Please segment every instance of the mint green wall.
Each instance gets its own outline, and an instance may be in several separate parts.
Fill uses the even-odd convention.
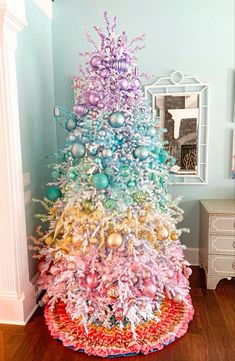
[[[212,198],[232,198],[234,194],[234,181],[229,179],[231,159],[231,147],[232,135],[229,129],[229,123],[232,119],[232,98],[234,59],[234,0],[223,1],[219,0],[183,0],[179,1],[171,0],[120,0],[116,1],[104,0],[88,0],[84,1],[70,0],[56,0],[53,6],[53,24],[52,28],[55,90],[55,101],[62,106],[72,107],[73,101],[72,92],[70,88],[71,83],[68,76],[72,74],[77,74],[79,65],[83,60],[78,54],[90,47],[84,34],[84,28],[91,29],[92,25],[102,25],[102,14],[104,10],[108,10],[111,16],[117,15],[120,30],[125,29],[131,38],[143,32],[146,34],[146,49],[139,53],[139,66],[144,72],[158,76],[169,75],[172,70],[181,70],[187,75],[197,75],[199,79],[206,81],[211,84],[209,146],[209,184],[202,186],[174,186],[170,188],[174,196],[183,195],[182,207],[186,211],[183,225],[191,228],[191,233],[182,239],[190,247],[198,247],[199,227],[199,199]],[[58,135],[59,143],[62,143],[63,135],[59,130]]]
[[[17,76],[19,100],[19,107],[21,135],[23,172],[31,174],[31,185],[25,189],[30,189],[32,193],[32,198],[41,198],[45,195],[46,185],[49,179],[48,172],[44,165],[49,161],[44,156],[56,150],[56,132],[55,123],[53,117],[54,95],[53,73],[52,50],[51,22],[39,9],[32,0],[26,0],[26,17],[28,25],[18,36],[18,42],[16,56]],[[38,212],[39,208],[33,202],[26,206],[27,235],[34,234],[36,222],[34,214]],[[32,277],[35,272],[35,263],[32,261],[30,253],[29,260],[30,276]]]

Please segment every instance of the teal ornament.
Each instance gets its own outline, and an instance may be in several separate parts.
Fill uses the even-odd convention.
[[[157,129],[154,127],[150,127],[148,130],[148,134],[150,137],[154,137],[157,133]]]
[[[73,157],[78,158],[82,158],[85,154],[86,149],[84,145],[80,143],[74,143],[72,146],[71,152],[72,152]]]
[[[114,171],[113,168],[109,167],[106,167],[104,171],[106,175],[110,176],[113,175]]]
[[[162,149],[162,151],[161,149],[158,155],[158,158],[160,163],[164,163],[167,159],[168,157],[168,153]]]
[[[94,159],[95,163],[99,164],[101,161],[102,160],[98,157],[97,157]]]
[[[149,151],[147,147],[143,146],[138,146],[134,151],[134,157],[140,159],[138,160],[142,161],[148,158],[149,154]]]
[[[107,188],[109,183],[109,180],[106,174],[102,173],[98,173],[94,175],[93,175],[91,179],[91,182],[92,186],[99,190]]]
[[[66,122],[66,129],[69,131],[71,131],[75,129],[76,127],[77,122],[73,119],[71,118],[72,119],[68,119]]]
[[[150,170],[151,169],[155,169],[156,167],[156,163],[152,161],[149,163]]]
[[[57,170],[53,170],[55,171],[52,171],[51,175],[53,179],[57,179],[60,175],[60,172]]]
[[[115,209],[116,205],[116,201],[115,200],[111,198],[107,198],[104,204],[105,206],[105,208],[110,209],[110,210]]]
[[[123,126],[125,121],[125,118],[124,113],[117,111],[115,112],[114,112],[110,115],[109,120],[109,124],[114,128],[119,128]]]
[[[127,187],[130,188],[134,188],[136,185],[136,181],[132,180],[129,180],[127,184]]]
[[[56,187],[52,187],[47,190],[47,197],[50,201],[54,202],[59,198],[61,198],[62,194],[60,188]]]
[[[122,141],[123,137],[123,134],[119,133],[120,134],[117,134],[115,138],[119,141]]]
[[[75,180],[77,177],[77,173],[75,171],[71,171],[68,173],[68,177],[72,180]]]
[[[129,176],[130,172],[131,172],[129,167],[127,166],[123,166],[119,168],[120,176],[125,177]]]
[[[103,158],[111,158],[113,154],[111,149],[106,149],[104,148],[101,153]]]

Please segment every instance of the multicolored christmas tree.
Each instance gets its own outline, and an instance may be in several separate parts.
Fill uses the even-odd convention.
[[[184,334],[193,315],[188,279],[191,273],[188,262],[184,260],[183,247],[179,240],[182,230],[177,228],[177,223],[182,220],[182,211],[178,206],[178,199],[173,200],[167,186],[174,160],[164,149],[162,131],[153,116],[150,108],[144,97],[136,65],[135,52],[142,48],[143,35],[129,42],[125,32],[115,36],[116,19],[110,22],[105,12],[106,33],[94,26],[101,42],[99,47],[88,33],[88,41],[94,45],[94,52],[81,54],[88,58],[85,69],[80,70],[81,77],[74,77],[74,86],[77,99],[72,112],[57,106],[55,115],[60,124],[69,131],[64,148],[58,151],[58,162],[51,164],[53,182],[49,184],[47,197],[41,202],[48,212],[39,216],[46,224],[46,230],[38,229],[38,238],[33,238],[35,255],[40,261],[38,267],[40,275],[37,281],[38,292],[45,292],[40,302],[45,304],[45,317],[52,336],[62,341],[64,345],[91,355],[108,356],[144,353],[159,350]]]

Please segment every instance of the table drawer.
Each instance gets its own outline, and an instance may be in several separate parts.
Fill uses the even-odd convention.
[[[213,234],[209,235],[209,253],[214,254],[221,254],[234,255],[235,257],[235,236],[229,235],[218,235]]]
[[[210,216],[209,221],[209,233],[217,233],[230,234],[234,234],[235,236],[235,217],[233,216],[227,215],[219,215],[217,216]]]
[[[209,255],[209,256],[208,269],[208,273],[215,274],[222,274],[226,275],[235,276],[235,260],[234,256],[211,255]]]

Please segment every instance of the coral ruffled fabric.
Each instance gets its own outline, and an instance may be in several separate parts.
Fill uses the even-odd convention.
[[[69,347],[77,351],[84,352],[89,355],[105,357],[122,356],[141,353],[146,354],[153,351],[161,350],[162,348],[185,334],[188,328],[188,323],[192,320],[194,312],[190,296],[187,295],[186,302],[181,303],[177,303],[172,300],[167,299],[163,300],[160,312],[155,313],[160,321],[152,320],[148,321],[141,324],[136,327],[136,340],[133,339],[133,335],[129,325],[123,329],[116,326],[110,330],[103,327],[93,324],[88,327],[88,333],[86,333],[83,325],[79,324],[79,320],[72,320],[66,312],[64,302],[58,302],[55,308],[51,311],[48,305],[45,308],[45,319],[52,336],[56,339],[61,340],[64,346]]]

